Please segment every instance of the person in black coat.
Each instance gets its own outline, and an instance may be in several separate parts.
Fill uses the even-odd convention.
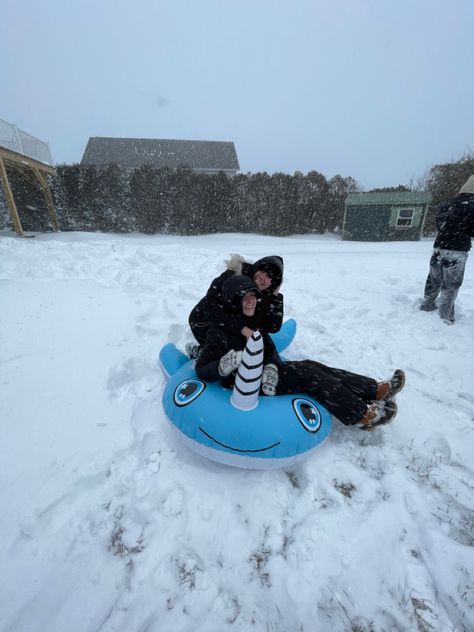
[[[424,290],[424,299],[420,306],[422,311],[432,311],[436,309],[435,299],[440,295],[438,306],[439,315],[446,323],[450,324],[454,322],[454,303],[463,280],[466,262],[471,245],[471,239],[474,235],[474,175],[472,175],[461,188],[459,194],[437,210],[436,221],[438,231],[430,261],[430,267]]]
[[[371,378],[340,369],[332,368],[313,360],[293,361],[282,361],[269,335],[264,332],[264,365],[261,388],[264,395],[306,394],[314,398],[327,408],[329,412],[346,425],[358,425],[366,430],[390,422],[398,410],[392,398],[403,388],[405,381],[404,372],[398,369],[390,380],[378,382]],[[232,387],[247,339],[242,333],[227,330],[221,327],[210,326],[195,365],[196,375],[204,381],[220,381],[225,387]],[[258,299],[258,291],[248,277],[234,276],[225,281],[222,286],[223,308],[228,316],[242,315],[249,330],[255,326],[255,316]]]
[[[238,366],[248,339],[258,328],[258,306],[262,299],[262,293],[250,277],[241,275],[232,275],[222,283],[221,294],[222,307],[225,316],[219,326],[209,325],[207,329],[206,337],[201,347],[196,364],[196,372],[199,378],[208,381],[215,381],[219,380],[227,387],[232,387],[234,382],[234,376],[233,372]],[[274,344],[268,333],[261,331],[264,343],[264,364],[277,362],[279,357]],[[234,319],[239,321],[239,331],[232,327],[227,328],[224,323],[233,323]]]
[[[279,292],[283,279],[283,270],[284,266],[282,257],[275,255],[262,258],[252,264],[239,255],[233,254],[226,263],[227,267],[224,272],[213,280],[206,294],[191,311],[189,318],[190,327],[199,345],[204,344],[210,326],[221,328],[234,335],[242,334],[247,337],[254,332],[245,324],[241,311],[237,314],[231,314],[224,309],[224,302],[222,292],[223,283],[231,277],[244,275],[251,279],[261,293],[252,325],[264,333],[274,333],[280,330],[283,319],[284,304],[283,295]],[[198,346],[188,342],[185,349],[191,357],[196,357],[198,352]]]

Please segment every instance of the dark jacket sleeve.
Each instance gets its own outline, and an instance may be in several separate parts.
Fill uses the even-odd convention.
[[[263,332],[274,333],[278,332],[281,328],[283,320],[284,308],[284,302],[283,295],[280,293],[277,295],[265,293],[262,299],[262,305],[261,305],[259,318],[260,328]]]
[[[452,203],[448,203],[443,205],[439,207],[436,213],[436,226],[438,231],[441,231],[444,227],[448,216],[451,210]]]
[[[474,199],[473,199],[470,204],[469,209],[469,233],[471,238],[474,238]]]
[[[438,233],[434,243],[434,248],[462,251],[469,251],[471,248],[471,237],[473,236],[472,223],[472,210],[474,203],[462,195],[454,198],[444,206],[440,207],[436,215],[436,222]]]
[[[203,309],[205,316],[212,326],[222,329],[234,335],[238,335],[244,326],[244,321],[242,316],[229,314],[224,309],[224,304],[222,292],[223,283],[230,277],[234,275],[234,271],[227,270],[218,277],[213,280],[209,288],[203,303]]]

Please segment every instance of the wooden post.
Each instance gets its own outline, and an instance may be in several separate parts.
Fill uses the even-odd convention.
[[[23,236],[24,233],[11,188],[9,183],[7,174],[4,162],[2,157],[0,155],[0,180],[1,184],[7,203],[14,227],[16,232],[19,236]]]
[[[48,185],[47,176],[41,172],[38,168],[34,167],[33,166],[33,170],[39,182],[45,198],[46,203],[49,216],[55,231],[59,231],[59,228],[53,201],[52,195]]]

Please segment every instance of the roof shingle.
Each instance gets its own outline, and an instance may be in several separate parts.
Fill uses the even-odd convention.
[[[157,168],[167,167],[174,168],[186,166],[196,170],[240,170],[234,143],[232,142],[152,139],[114,138],[104,137],[91,137],[88,142],[81,163],[100,165],[115,163],[126,168],[136,168],[147,165]]]
[[[407,204],[428,204],[431,200],[431,193],[428,191],[415,191],[403,192],[398,191],[394,192],[370,192],[350,193],[347,195],[346,202],[347,205],[362,205]]]

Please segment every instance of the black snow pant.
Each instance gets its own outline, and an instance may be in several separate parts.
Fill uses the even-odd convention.
[[[463,280],[466,262],[468,254],[466,251],[460,251],[441,249],[434,249],[432,255],[430,262],[430,269],[425,286],[423,308],[430,310],[435,308],[435,301],[440,293],[440,297],[438,307],[440,317],[450,322],[454,322],[454,303]]]
[[[315,399],[327,408],[329,412],[345,425],[358,424],[367,411],[367,405],[376,399],[377,383],[374,379],[339,369],[329,367],[312,360],[282,362],[279,366],[279,378],[276,395],[299,394],[307,394]]]

